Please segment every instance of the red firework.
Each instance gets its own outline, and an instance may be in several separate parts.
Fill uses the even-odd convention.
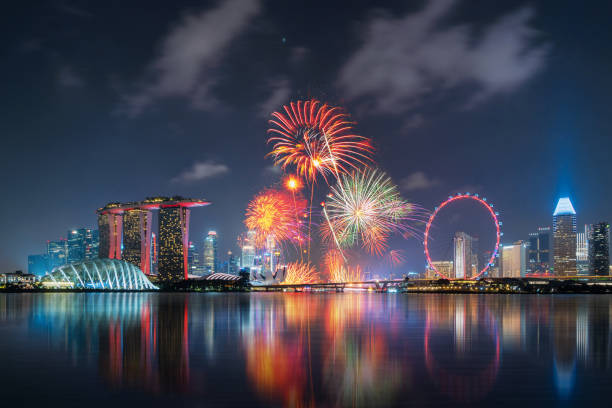
[[[342,108],[321,104],[318,100],[312,99],[305,102],[301,101],[293,102],[283,107],[285,112],[272,112],[273,119],[269,121],[274,126],[267,131],[273,135],[268,139],[268,143],[273,143],[273,149],[268,155],[273,156],[275,163],[284,169],[290,165],[295,165],[298,174],[310,182],[315,182],[317,174],[321,174],[327,184],[327,178],[331,173],[337,177],[342,173],[346,173],[361,166],[368,167],[373,161],[372,156],[374,149],[370,139],[353,134],[353,122],[349,120],[349,116]]]

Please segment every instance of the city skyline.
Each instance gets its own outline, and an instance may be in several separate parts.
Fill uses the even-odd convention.
[[[7,200],[0,205],[3,234],[0,244],[0,269],[7,271],[26,268],[27,255],[37,253],[48,237],[61,237],[68,226],[95,226],[94,209],[112,200],[129,201],[154,193],[209,197],[215,204],[191,218],[194,236],[201,236],[211,225],[220,230],[219,251],[236,250],[234,238],[245,231],[242,220],[246,203],[258,190],[279,180],[269,160],[263,160],[268,114],[287,101],[309,96],[347,106],[359,132],[374,138],[380,165],[390,174],[406,198],[430,210],[450,193],[470,191],[493,197],[504,218],[505,243],[523,239],[538,226],[550,225],[550,212],[556,198],[570,194],[583,224],[612,219],[606,191],[599,190],[610,171],[606,156],[610,119],[605,113],[611,80],[598,69],[612,59],[600,36],[588,29],[574,31],[573,26],[592,27],[605,22],[603,9],[590,3],[575,11],[572,2],[509,2],[501,9],[488,5],[477,8],[466,2],[441,2],[423,35],[428,42],[462,23],[475,32],[476,44],[483,44],[487,33],[503,35],[531,59],[521,59],[513,49],[500,51],[509,63],[499,74],[509,82],[495,82],[489,67],[483,65],[474,78],[453,78],[447,71],[420,59],[412,62],[401,48],[396,48],[398,63],[407,64],[407,72],[420,68],[454,84],[446,91],[420,78],[415,86],[400,94],[367,76],[362,83],[372,85],[370,92],[353,80],[356,60],[395,79],[396,71],[375,64],[374,41],[388,41],[391,47],[406,29],[402,22],[426,16],[427,6],[388,2],[380,19],[391,26],[390,38],[376,38],[372,30],[377,14],[366,3],[357,3],[348,10],[334,4],[327,15],[347,17],[320,33],[311,33],[300,24],[317,14],[309,7],[271,9],[267,4],[255,1],[237,8],[241,16],[221,47],[182,65],[196,68],[184,91],[159,88],[164,73],[146,71],[164,58],[164,45],[183,27],[188,41],[208,14],[225,3],[212,2],[195,6],[178,2],[161,11],[154,6],[139,13],[140,35],[131,37],[130,10],[116,25],[116,38],[127,39],[126,48],[118,47],[95,22],[111,18],[110,11],[91,4],[89,13],[79,15],[48,5],[48,18],[36,17],[39,24],[22,24],[30,15],[22,4],[9,6],[9,62],[1,68],[8,76],[24,78],[9,85],[6,93],[17,102],[7,109],[6,133],[17,135],[3,150],[2,171],[6,175],[19,166],[21,174],[5,184],[9,196],[24,200]],[[411,269],[423,269],[422,248],[417,239],[403,242]],[[97,50],[108,58],[95,65],[84,42],[104,37]],[[196,98],[201,71],[212,79],[209,92],[203,101]],[[462,49],[461,57],[489,56],[486,46]],[[46,114],[37,116],[37,126],[30,125],[30,112],[18,107],[26,105]],[[249,73],[238,72],[235,67],[257,60]],[[261,21],[272,22],[267,31],[258,28]],[[58,24],[61,28],[51,33],[45,24]],[[406,102],[412,97],[421,98],[416,107]],[[207,62],[218,57],[219,65],[211,69]],[[355,35],[354,24],[363,29],[363,36]],[[576,21],[563,19],[570,9]],[[533,71],[520,70],[531,61]],[[298,27],[288,22],[298,15]],[[347,47],[326,40],[334,37]],[[372,105],[365,104],[364,97],[371,97]]]

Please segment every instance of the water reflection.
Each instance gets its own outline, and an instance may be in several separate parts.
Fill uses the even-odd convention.
[[[525,296],[333,294],[228,294],[99,293],[93,294],[0,294],[0,344],[5,352],[0,362],[8,370],[22,370],[35,383],[38,367],[46,365],[50,355],[59,356],[65,365],[97,376],[100,395],[119,396],[124,393],[191,398],[208,402],[209,407],[229,405],[338,407],[403,406],[408,398],[416,405],[444,405],[454,403],[487,406],[503,395],[533,398],[542,407],[563,400],[590,399],[591,404],[603,403],[604,386],[611,381],[610,364],[612,298],[603,296]],[[8,358],[23,349],[34,356],[32,366]]]

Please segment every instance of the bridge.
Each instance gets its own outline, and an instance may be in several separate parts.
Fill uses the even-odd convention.
[[[342,292],[346,289],[363,289],[378,292],[387,292],[390,290],[398,290],[402,284],[404,284],[409,281],[402,279],[394,280],[375,280],[348,282],[334,282],[320,283],[298,284],[282,284],[260,285],[251,285],[251,291],[292,291],[296,292],[311,291],[327,291]]]

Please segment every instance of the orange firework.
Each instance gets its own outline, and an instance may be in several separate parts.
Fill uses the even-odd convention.
[[[352,133],[353,122],[349,120],[349,115],[340,108],[330,106],[326,104],[321,105],[319,101],[312,99],[305,102],[301,101],[293,102],[283,107],[285,112],[272,112],[273,119],[269,121],[274,126],[267,131],[272,134],[267,143],[273,143],[273,148],[269,155],[274,158],[275,164],[280,165],[284,170],[288,165],[296,166],[297,173],[308,181],[314,183],[318,173],[327,181],[328,175],[333,174],[336,178],[341,174],[362,166],[367,167],[373,162],[372,156],[374,149],[370,139]]]
[[[283,181],[284,186],[287,190],[292,191],[292,192],[301,190],[303,188],[303,184],[300,178],[294,175],[288,175]]]
[[[356,282],[363,281],[363,273],[360,265],[350,266],[345,263],[341,253],[339,250],[333,249],[326,254],[324,259],[325,269],[327,270],[330,282]]]
[[[286,266],[285,278],[282,283],[285,284],[305,284],[316,283],[318,280],[318,275],[315,269],[311,264],[307,263],[299,262],[291,263]]]
[[[245,225],[251,230],[256,231],[256,236],[255,240],[258,247],[264,247],[267,237],[271,237],[279,242],[288,241],[294,243],[301,243],[304,239],[302,220],[306,215],[306,201],[300,196],[290,194],[286,192],[273,189],[267,189],[258,194],[249,204],[246,213]]]

